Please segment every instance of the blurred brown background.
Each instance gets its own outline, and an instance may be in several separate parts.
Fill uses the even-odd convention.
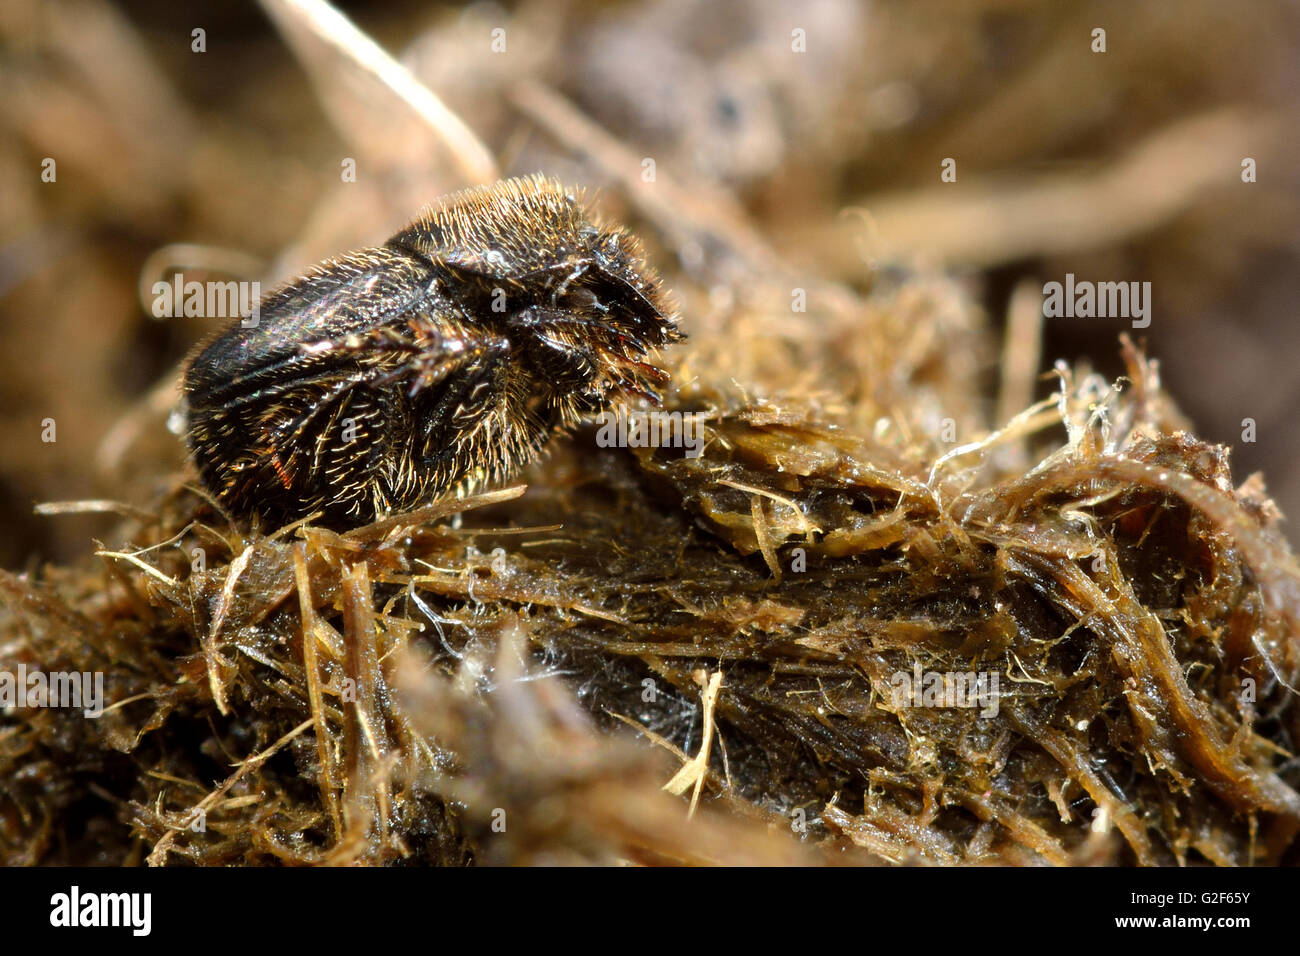
[[[775,248],[801,267],[865,288],[879,269],[936,262],[961,274],[999,328],[1016,284],[1077,278],[1153,283],[1152,325],[1135,334],[1161,362],[1168,387],[1205,438],[1232,445],[1237,478],[1261,469],[1284,512],[1300,514],[1300,476],[1291,410],[1299,393],[1300,171],[1295,162],[1300,94],[1300,6],[1264,0],[1239,7],[1206,0],[1045,4],[1028,0],[813,0],[803,3],[672,0],[603,4],[572,1],[499,4],[347,3],[338,6],[433,91],[487,143],[504,175],[540,168],[574,182],[608,186],[607,168],[538,122],[545,103],[565,102],[636,157],[653,157],[665,176],[714,196],[735,198]],[[34,502],[86,498],[143,501],[174,478],[185,455],[166,425],[168,379],[189,349],[221,321],[151,318],[138,290],[182,267],[188,278],[279,280],[324,255],[382,239],[437,194],[465,184],[464,172],[411,127],[409,116],[301,37],[290,47],[267,13],[283,20],[287,4],[9,0],[0,10],[0,363],[0,563],[9,568],[86,553],[88,536],[109,534],[108,517],[33,516]],[[1040,365],[1085,359],[1111,376],[1119,374],[1117,319],[1044,319]],[[666,272],[699,279],[699,262],[662,263]],[[1241,182],[1242,158],[1257,160],[1258,183]],[[357,183],[340,180],[342,158],[357,159]],[[940,162],[956,159],[957,182],[940,183]],[[1257,442],[1242,442],[1242,419],[1257,422]],[[44,158],[56,160],[57,181],[41,182]],[[57,442],[41,441],[44,419],[56,420]],[[793,30],[804,30],[806,53],[792,52]],[[1106,52],[1093,52],[1095,28],[1105,29]],[[204,30],[205,52],[193,51],[193,29]],[[504,29],[505,50],[493,52],[494,29]]]

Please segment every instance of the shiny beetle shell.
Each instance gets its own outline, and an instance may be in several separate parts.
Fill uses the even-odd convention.
[[[535,457],[553,433],[604,407],[612,393],[623,391],[656,398],[668,375],[649,361],[652,352],[682,337],[660,284],[629,233],[592,222],[575,195],[552,180],[530,176],[450,195],[384,244],[324,261],[261,302],[255,327],[233,326],[196,352],[184,375],[188,441],[203,482],[229,512],[275,525],[318,513],[321,524],[353,526],[451,494],[507,479]]]

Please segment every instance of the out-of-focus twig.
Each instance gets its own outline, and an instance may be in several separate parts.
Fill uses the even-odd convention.
[[[379,149],[400,149],[403,156],[431,155],[440,146],[466,183],[487,183],[499,178],[497,163],[477,135],[440,98],[325,0],[261,0],[263,6],[311,74],[318,91],[336,126],[353,141]]]
[[[1027,278],[1016,286],[1009,304],[1002,351],[1001,376],[995,421],[999,423],[1010,421],[1015,415],[1032,404],[1041,359],[1043,314],[1042,297],[1037,284]],[[1030,451],[1022,441],[1006,447],[1000,451],[1000,462],[1007,470],[1028,468]]]
[[[1283,126],[1279,116],[1233,109],[1207,113],[1163,128],[1115,163],[1094,172],[1020,177],[1015,182],[960,176],[957,183],[866,197],[850,206],[868,211],[881,244],[897,258],[922,254],[940,263],[988,267],[1031,256],[1039,257],[1114,244],[1157,227],[1193,204],[1212,188],[1239,185],[1242,158],[1270,154]],[[829,231],[821,221],[787,231],[782,245],[830,266],[840,274],[861,272],[864,265],[855,239],[862,223],[847,217],[838,229]]]

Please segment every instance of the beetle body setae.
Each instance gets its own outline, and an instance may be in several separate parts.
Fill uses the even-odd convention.
[[[649,361],[653,351],[682,337],[657,275],[645,263],[636,240],[623,230],[591,221],[576,196],[551,179],[528,177],[462,191],[442,201],[384,244],[325,261],[266,298],[251,329],[237,323],[197,352],[184,374],[188,442],[204,483],[231,514],[283,523],[319,512],[321,524],[352,526],[453,493],[508,479],[536,456],[551,435],[601,408],[619,390],[656,399],[668,375]]]

